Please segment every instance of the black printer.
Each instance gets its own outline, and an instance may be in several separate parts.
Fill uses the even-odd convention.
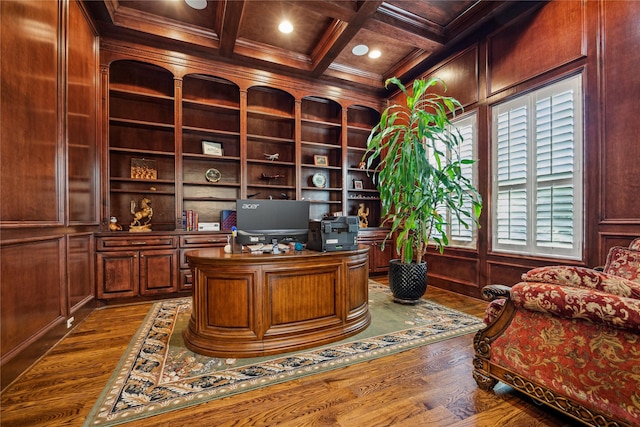
[[[313,220],[309,222],[309,231],[307,248],[313,250],[325,252],[335,251],[354,250],[358,248],[358,239],[359,220],[357,216],[343,216],[341,217],[326,218],[321,220]]]

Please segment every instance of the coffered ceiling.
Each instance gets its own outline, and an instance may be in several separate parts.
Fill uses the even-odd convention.
[[[204,9],[194,9],[183,0],[86,0],[85,4],[97,20],[100,34],[116,37],[127,36],[201,55],[220,60],[307,78],[321,79],[375,91],[381,91],[387,78],[396,76],[407,79],[416,76],[417,71],[432,65],[456,44],[482,31],[486,32],[537,5],[534,1],[454,0],[391,1],[315,0],[292,1],[276,0],[188,0],[201,3]],[[370,51],[379,50],[381,55],[377,59],[354,55],[351,50],[358,45],[366,45]],[[294,28],[290,34],[283,34],[277,28],[282,19],[288,19]]]

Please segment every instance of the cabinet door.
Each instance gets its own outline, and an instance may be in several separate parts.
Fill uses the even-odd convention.
[[[370,248],[370,253],[369,262],[370,272],[379,273],[388,272],[389,268],[389,263],[393,256],[394,252],[393,241],[387,241],[384,250],[381,249],[382,241],[378,242],[374,242]]]
[[[389,263],[395,254],[395,241],[392,239],[388,239],[385,244],[383,251],[382,246],[386,232],[380,232],[369,229],[361,230],[359,239],[359,243],[364,244],[370,247],[368,256],[369,260],[369,270],[370,274],[379,273],[386,273],[389,269]]]
[[[178,260],[177,252],[173,250],[159,250],[155,251],[141,251],[139,256],[140,264],[140,295],[151,295],[174,292],[177,290]]]
[[[139,274],[138,251],[122,251],[118,252],[97,252],[97,288],[99,298],[111,298],[126,297],[138,295],[139,283]]]

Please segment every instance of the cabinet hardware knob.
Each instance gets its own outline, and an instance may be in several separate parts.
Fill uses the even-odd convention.
[[[130,243],[133,245],[144,245],[148,242],[144,241],[135,241]]]

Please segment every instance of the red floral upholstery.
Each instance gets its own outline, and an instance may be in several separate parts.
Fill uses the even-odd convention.
[[[510,288],[498,284],[483,288],[483,296],[492,300],[485,313],[487,328],[478,332],[474,340],[476,355],[474,362],[474,376],[480,387],[490,390],[498,380],[506,383],[588,424],[599,425],[623,425],[640,426],[640,237],[627,248],[615,247],[610,250],[603,271],[573,266],[552,266],[533,269],[521,276],[523,281]]]
[[[500,314],[504,306],[506,299],[497,299],[490,302],[486,310],[485,311],[485,315],[483,320],[486,325],[491,324]]]
[[[640,283],[635,282],[622,277],[584,267],[568,266],[547,266],[533,269],[522,275],[522,280],[528,282],[550,283],[579,288],[597,290],[611,294],[620,296],[640,298]]]
[[[604,268],[604,273],[613,275],[636,282],[640,285],[640,251],[621,247],[613,247],[609,252],[606,264]]]
[[[640,333],[640,299],[628,298],[594,290],[589,291],[555,284],[523,282],[511,287],[511,298],[516,306],[528,310],[551,314],[566,319],[583,319],[595,323],[602,323],[609,326],[629,330],[635,333]]]
[[[638,335],[602,324],[595,324],[576,319],[568,320],[544,313],[526,310],[517,310],[508,328],[491,346],[491,363],[511,370],[539,385],[554,391],[557,395],[567,397],[590,409],[627,422],[631,425],[640,425],[640,340]]]

